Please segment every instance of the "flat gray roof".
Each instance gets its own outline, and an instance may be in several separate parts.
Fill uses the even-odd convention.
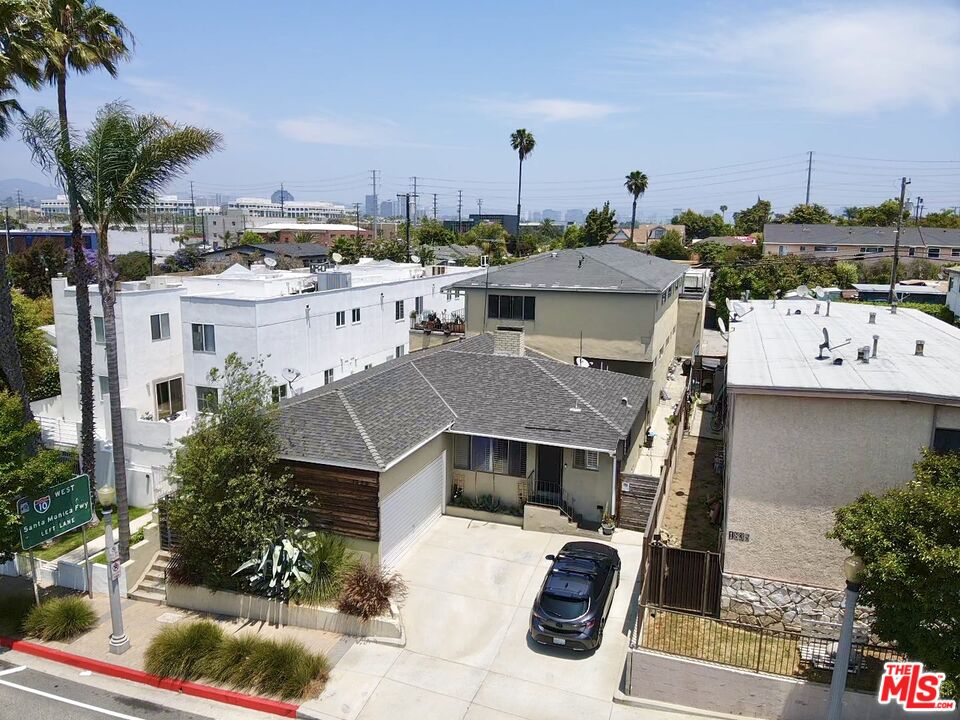
[[[940,288],[923,285],[902,284],[898,283],[895,288],[896,293],[920,295],[946,295],[946,290]],[[861,292],[889,292],[889,284],[854,283],[852,287]]]
[[[826,317],[826,302],[805,297],[777,300],[775,307],[772,300],[732,301],[731,305],[742,318],[730,324],[728,351],[727,382],[732,389],[772,393],[794,391],[803,394],[829,393],[844,395],[885,396],[895,399],[929,400],[960,405],[960,329],[917,310],[899,308],[895,315],[885,306],[831,302],[830,315]],[[877,357],[866,363],[857,361],[857,347],[872,346],[874,333],[879,336]],[[817,359],[826,327],[833,351],[824,351],[825,360]],[[914,355],[917,340],[925,341],[924,355]],[[876,313],[876,324],[869,324],[869,313]],[[843,358],[843,365],[833,365],[834,358]]]

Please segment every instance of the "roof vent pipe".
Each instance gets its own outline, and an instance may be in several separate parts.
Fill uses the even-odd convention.
[[[826,302],[826,312],[825,314],[828,318],[830,315],[831,299],[830,301],[829,297]]]
[[[915,346],[915,356],[923,356],[924,352],[925,340],[917,340]]]
[[[879,335],[873,335],[872,357],[875,358],[877,357],[877,351],[878,347]]]
[[[820,309],[820,304],[818,301],[815,305],[815,310],[814,314],[817,315],[819,315]]]
[[[869,316],[868,324],[876,324],[876,312],[871,312],[870,311]]]

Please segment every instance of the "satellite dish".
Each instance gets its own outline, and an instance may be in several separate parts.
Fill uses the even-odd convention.
[[[824,300],[827,298],[827,294],[825,290],[820,286],[816,286],[813,291],[817,299]]]
[[[725,321],[721,318],[717,318],[717,320],[721,335],[724,336],[727,334],[727,329]]]
[[[264,260],[264,264],[269,267],[273,268],[277,266],[277,260],[273,258],[269,257],[265,257]]]
[[[294,368],[286,367],[282,369],[282,375],[288,383],[292,383],[298,379],[301,375],[300,371]]]
[[[411,262],[416,263],[420,263],[420,257],[416,255],[412,255],[410,258]]]
[[[802,283],[796,290],[797,294],[802,297],[806,297],[810,296],[811,292],[808,286]]]
[[[334,262],[335,263],[339,264],[343,262],[343,257],[341,253],[337,252],[333,252],[331,256],[331,257]]]
[[[578,357],[576,360],[576,364],[581,367],[589,368],[591,365],[589,361],[582,357]]]

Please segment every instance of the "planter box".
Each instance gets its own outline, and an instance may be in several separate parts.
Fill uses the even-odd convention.
[[[211,614],[223,615],[273,624],[324,630],[341,634],[362,637],[393,644],[404,644],[404,636],[398,607],[391,603],[391,615],[363,621],[356,617],[341,613],[334,608],[289,604],[254,596],[226,591],[215,592],[203,587],[173,584],[168,582],[166,586],[166,605]]]
[[[522,527],[523,525],[523,517],[477,510],[451,505],[447,505],[444,511],[446,515],[485,522],[497,523]]]

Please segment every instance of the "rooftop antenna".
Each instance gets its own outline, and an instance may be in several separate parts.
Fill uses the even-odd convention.
[[[270,257],[265,257],[263,261],[266,266],[274,269],[277,265],[277,259]]]
[[[719,328],[721,337],[725,340],[729,340],[729,333],[727,330],[726,324],[722,318],[717,318]]]
[[[842,347],[851,343],[852,338],[847,338],[846,341],[835,346],[831,346],[828,331],[826,327],[822,328],[824,342],[819,345],[819,355],[815,358],[819,360],[830,359],[823,355],[823,351],[827,350],[832,353],[836,349]]]

